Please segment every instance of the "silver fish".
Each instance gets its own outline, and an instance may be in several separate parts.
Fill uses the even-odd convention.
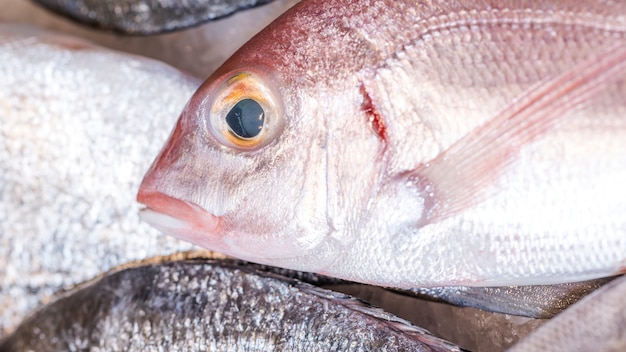
[[[13,0],[0,0],[0,21],[27,23],[45,29],[85,39],[102,46],[157,59],[198,77],[206,78],[243,44],[298,0],[276,0],[266,5],[238,13],[218,21],[213,21],[191,29],[164,34],[147,36],[124,36],[79,25],[64,18],[53,14],[31,1]]]
[[[550,285],[489,287],[462,287],[454,286],[450,287],[418,288],[399,292],[408,295],[439,302],[443,302],[462,307],[472,307],[494,312],[541,319],[550,319],[571,305],[600,287],[615,279],[615,277],[610,277],[581,282]]]
[[[299,281],[264,272],[226,261],[205,261],[201,262],[176,262],[132,268],[112,273],[71,292],[34,313],[15,332],[0,343],[0,351],[58,351],[91,350],[122,351],[167,351],[174,350],[197,351],[427,351],[461,351],[459,347],[435,337],[428,332],[392,315],[349,296],[322,289]]]
[[[597,290],[550,321],[510,349],[509,352],[540,351],[550,352],[565,351],[614,351],[626,351],[626,276],[622,276]]]
[[[161,0],[56,0],[35,0],[36,2],[50,10],[80,23],[127,34],[140,34],[144,35],[168,32],[198,25],[208,21],[219,19],[243,10],[266,4],[273,0],[188,0],[183,2],[174,0],[167,1]]]
[[[21,26],[0,24],[0,191],[0,335],[9,331],[45,297],[126,262],[193,249],[191,245],[161,234],[140,221],[134,195],[150,161],[146,156],[156,153],[166,138],[176,115],[199,84],[198,80],[159,62],[94,46],[83,40]]]
[[[163,231],[206,248],[251,261],[324,274],[360,282],[395,287],[531,285],[573,282],[619,274],[626,269],[626,110],[626,9],[621,2],[591,1],[383,1],[301,1],[246,44],[200,87],[184,110],[170,138],[144,179],[137,198],[144,205],[143,218]]]

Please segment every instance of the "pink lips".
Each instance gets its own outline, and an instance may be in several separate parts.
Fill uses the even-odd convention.
[[[180,200],[169,196],[160,192],[141,187],[137,196],[137,201],[147,206],[147,209],[142,210],[143,218],[152,225],[167,232],[174,232],[179,237],[195,237],[200,234],[216,233],[219,227],[220,218],[211,214],[199,206],[193,203]],[[186,238],[192,242],[197,242],[192,238]]]

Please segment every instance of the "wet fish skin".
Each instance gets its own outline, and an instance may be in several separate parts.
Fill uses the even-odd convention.
[[[251,261],[326,274],[360,282],[396,287],[537,285],[579,281],[618,274],[626,265],[626,239],[623,213],[626,206],[625,167],[626,131],[625,38],[624,7],[617,3],[552,1],[532,2],[502,1],[395,1],[336,1],[302,1],[245,45],[201,87],[187,105],[169,141],[145,177],[137,199],[147,206],[143,217],[162,230],[193,243]],[[227,111],[249,94],[268,106],[261,136],[239,142],[226,125]]]
[[[488,287],[467,287],[459,286],[424,288],[417,288],[406,290],[386,288],[391,292],[423,300],[441,303],[445,303],[458,307],[469,307],[478,309],[488,312],[505,314],[536,319],[550,319],[599,288],[619,277],[615,276],[579,282],[548,285]],[[296,279],[311,284],[329,289],[346,293],[368,300],[358,294],[360,287],[369,286],[325,276],[262,265],[255,265],[256,269]],[[354,287],[354,291],[336,290],[342,287]]]
[[[132,0],[109,0],[105,1],[93,0],[36,0],[34,1],[50,10],[77,22],[92,26],[125,34],[144,35],[164,33],[199,25],[206,22],[222,18],[243,10],[263,5],[273,0],[196,0],[192,1]]]
[[[538,351],[548,351],[552,352],[563,351],[626,351],[626,299],[626,276],[622,276],[595,291],[554,318],[511,348],[509,352]]]
[[[162,234],[139,220],[134,195],[150,162],[147,156],[158,152],[178,115],[200,81],[160,62],[95,46],[86,40],[16,24],[0,24],[0,163],[0,290],[0,336],[9,332],[46,297],[126,262],[193,249],[192,245]]]
[[[455,286],[449,287],[419,288],[397,292],[429,300],[448,303],[460,307],[472,307],[488,311],[540,319],[548,319],[553,317],[592,292],[616,278],[610,277],[581,282],[550,285],[487,287],[459,287]]]
[[[461,351],[458,347],[436,338],[425,331],[354,298],[265,272],[258,272],[248,267],[227,261],[187,262],[183,261],[127,269],[107,275],[72,292],[36,312],[0,344],[0,351],[56,351],[96,349],[134,351],[171,350],[202,351],[209,350],[268,351],[330,351],[335,350],[372,351],[384,349],[390,351]]]

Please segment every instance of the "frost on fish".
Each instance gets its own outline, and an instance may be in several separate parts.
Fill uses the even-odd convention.
[[[19,351],[28,350],[47,351],[90,350],[150,351],[173,350],[198,351],[212,350],[267,351],[461,351],[459,347],[435,337],[427,331],[414,326],[401,319],[349,296],[326,290],[295,280],[256,270],[251,267],[225,260],[196,262],[182,261],[135,267],[108,274],[69,293],[34,313],[15,332],[0,343],[0,351]]]
[[[250,41],[205,82],[187,104],[169,140],[145,177],[137,198],[147,206],[143,215],[162,230],[198,245],[252,261],[330,275],[361,282],[404,288],[453,285],[478,286],[548,284],[592,279],[623,272],[626,265],[626,185],[626,24],[623,5],[592,1],[572,2],[465,1],[416,3],[412,1],[311,1],[301,2]],[[262,107],[263,114],[246,114],[238,105],[249,98]],[[263,118],[259,133],[250,133],[240,127]]]

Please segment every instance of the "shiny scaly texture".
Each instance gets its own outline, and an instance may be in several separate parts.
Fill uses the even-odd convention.
[[[144,215],[157,227],[182,239],[247,260],[330,275],[366,283],[405,288],[447,285],[482,286],[550,284],[577,281],[619,274],[626,266],[626,156],[626,23],[622,4],[600,1],[324,1],[302,1],[247,43],[201,86],[183,111],[172,137],[145,177],[137,199],[147,205]],[[268,98],[282,108],[278,125],[285,127],[255,149],[242,150],[225,144],[214,126],[214,98],[227,88],[244,97],[247,90],[228,85],[231,78],[249,71],[261,79],[249,84],[253,92],[269,86]]]
[[[599,289],[571,307],[511,348],[509,352],[539,351],[554,352],[577,351],[624,351],[626,347],[626,296],[626,276],[622,276]]]
[[[85,41],[21,26],[1,24],[0,33],[0,160],[0,335],[13,327],[46,296],[92,277],[115,266],[131,261],[193,248],[192,246],[161,234],[140,221],[137,214],[139,209],[133,198],[141,177],[149,165],[150,155],[156,154],[167,137],[176,116],[198,85],[198,81],[162,63],[93,46]]]
[[[182,350],[187,351],[437,351],[461,351],[459,347],[433,336],[427,331],[411,325],[407,322],[350,296],[322,289],[302,282],[227,261],[189,262],[182,261],[126,269],[109,274],[72,292],[37,311],[4,341],[0,341],[0,351],[57,351],[80,350],[143,351]]]

